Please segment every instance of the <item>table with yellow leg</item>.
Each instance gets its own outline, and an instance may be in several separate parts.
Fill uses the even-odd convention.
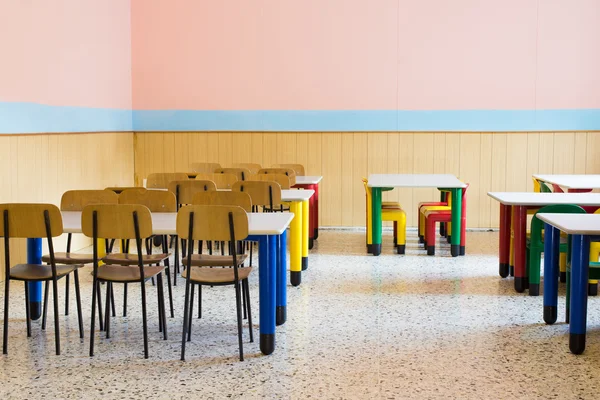
[[[290,247],[290,281],[293,286],[299,286],[301,283],[301,277],[302,271],[308,267],[309,218],[309,200],[314,193],[314,190],[282,190],[282,200],[290,203],[290,212],[294,214],[294,218],[290,225],[289,245]]]

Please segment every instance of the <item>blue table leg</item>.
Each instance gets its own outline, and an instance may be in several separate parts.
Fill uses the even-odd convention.
[[[41,281],[28,282],[28,288],[30,307],[30,317],[33,321],[39,319],[42,313],[42,285]],[[42,239],[38,238],[31,239],[27,239],[27,263],[32,264],[41,264],[42,250]]]
[[[286,312],[287,298],[286,273],[287,269],[287,233],[285,229],[282,234],[276,237],[278,258],[277,263],[277,282],[276,305],[276,324],[281,325],[285,323],[287,318],[287,310]]]
[[[275,348],[275,318],[276,296],[276,262],[277,258],[276,249],[276,241],[274,236],[260,235],[262,236],[249,236],[248,240],[257,240],[259,243],[259,280],[260,338],[260,349],[263,354],[268,355],[272,353]]]
[[[570,334],[569,347],[572,353],[577,354],[581,354],[585,350],[586,332],[587,304],[587,295],[589,268],[589,247],[590,241],[589,236],[583,235],[572,235],[572,242],[571,284],[570,315]]]
[[[560,230],[549,224],[545,224],[544,253],[544,268],[543,315],[544,321],[548,324],[552,324],[556,322],[557,318],[558,285],[559,265]]]

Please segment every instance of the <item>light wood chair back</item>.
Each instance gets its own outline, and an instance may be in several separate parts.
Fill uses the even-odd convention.
[[[230,229],[230,214],[232,219],[234,232],[233,240],[235,241],[247,239],[248,233],[248,219],[246,211],[238,206],[208,205],[189,205],[181,208],[177,215],[177,230],[178,236],[182,239],[218,241],[229,241],[232,239]],[[193,222],[193,230],[191,239],[189,234],[190,222]]]
[[[61,198],[60,211],[82,211],[84,207],[90,204],[118,204],[118,196],[114,191],[108,190],[71,190],[64,193]]]
[[[272,166],[275,168],[286,168],[293,169],[297,177],[298,176],[305,176],[305,169],[303,165],[301,164],[276,164]]]
[[[253,174],[259,173],[257,172],[262,168],[260,164],[254,163],[237,163],[232,165],[232,167],[237,168],[244,168],[249,170]]]
[[[191,168],[192,172],[199,173],[212,173],[217,169],[221,168],[221,165],[219,163],[197,162],[198,163],[193,163],[191,164]]]
[[[283,174],[289,177],[290,179],[290,184],[291,186],[295,185],[296,181],[296,174],[294,170],[290,168],[263,168],[257,173],[262,174]]]
[[[211,181],[207,180],[185,180],[183,181],[172,181],[169,185],[169,191],[175,194],[177,204],[192,204],[195,193],[210,191],[216,191],[217,189],[215,183]]]
[[[87,206],[83,209],[82,216],[82,231],[85,236],[90,237],[94,237],[94,213],[96,213],[97,223],[97,233],[96,237],[107,239],[136,239],[136,234],[134,220],[134,215],[137,215],[139,230],[139,238],[146,238],[152,236],[152,222],[150,210],[146,206],[137,204],[96,204]]]
[[[219,168],[214,171],[215,173],[220,174],[224,173],[233,174],[236,176],[239,181],[244,181],[251,173],[249,169],[245,168]]]
[[[48,216],[50,232],[50,237],[56,237],[63,234],[63,229],[62,216],[58,207],[52,204],[9,203],[11,204],[0,204],[0,237],[25,238],[47,238],[46,215]],[[8,232],[5,231],[5,217],[8,224]]]
[[[122,193],[124,191],[128,189],[144,189],[144,187],[140,186],[125,186],[121,187],[106,187],[105,190],[113,191],[114,192],[118,195]]]
[[[155,189],[168,189],[169,182],[175,181],[188,180],[189,178],[187,173],[153,173],[148,176],[146,183],[146,188]]]
[[[266,206],[272,208],[281,204],[281,188],[278,183],[271,181],[248,181],[242,182],[238,181],[232,186],[232,191],[244,192],[249,194],[252,201],[252,205],[257,206]]]
[[[195,179],[198,180],[208,180],[214,182],[218,190],[219,189],[230,189],[234,183],[238,181],[237,175],[226,173],[219,174],[215,173],[199,173]]]
[[[168,191],[148,190],[144,188],[125,189],[119,196],[119,204],[138,204],[146,206],[151,212],[177,212],[177,207],[176,198],[173,192]]]
[[[281,174],[252,174],[246,181],[270,181],[277,182],[281,187],[281,189],[290,189],[290,179],[287,175]]]
[[[197,193],[194,197],[192,205],[219,205],[238,206],[242,208],[247,212],[252,212],[252,202],[249,194],[248,193],[232,191],[213,191],[209,192]]]

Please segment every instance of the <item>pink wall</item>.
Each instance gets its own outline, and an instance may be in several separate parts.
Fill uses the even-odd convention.
[[[70,106],[131,109],[131,5],[129,0],[0,0],[0,51],[2,55],[0,79],[0,102],[30,102],[58,106]]]
[[[256,0],[250,1],[228,0],[132,0],[133,108],[138,109],[242,110],[402,110],[543,109],[600,108],[600,2],[596,0],[509,0],[497,1],[463,0],[448,1],[394,0]]]

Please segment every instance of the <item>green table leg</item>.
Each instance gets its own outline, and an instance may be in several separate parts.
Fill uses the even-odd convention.
[[[462,197],[462,188],[452,188],[451,191],[452,200],[451,221],[451,255],[456,258],[460,252],[461,228]]]
[[[381,251],[382,236],[382,219],[381,215],[382,195],[382,188],[373,187],[372,190],[372,254],[376,256],[380,255]]]

